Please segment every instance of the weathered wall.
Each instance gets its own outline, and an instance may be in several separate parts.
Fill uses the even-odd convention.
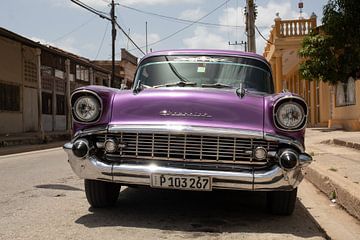
[[[20,97],[22,94],[22,53],[21,44],[11,40],[1,37],[0,38],[0,82],[7,84],[12,84],[20,86]],[[23,130],[22,102],[20,99],[20,112],[2,111],[0,109],[0,134],[4,134],[22,132]]]

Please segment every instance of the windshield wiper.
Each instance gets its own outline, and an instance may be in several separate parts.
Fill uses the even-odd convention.
[[[174,65],[170,63],[168,58],[166,55],[165,58],[167,62],[170,67],[170,68],[175,75],[183,82],[189,82],[189,80],[185,78],[185,77],[180,74],[174,66]]]
[[[200,86],[205,87],[221,88],[234,88],[233,86],[221,83],[215,83],[213,84],[203,84]]]
[[[179,81],[177,82],[167,83],[159,85],[152,86],[154,87],[152,88],[166,87],[177,86],[181,87],[190,86],[195,86],[198,84],[194,82],[189,82]]]

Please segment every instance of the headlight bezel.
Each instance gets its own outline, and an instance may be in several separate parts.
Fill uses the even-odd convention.
[[[101,97],[95,92],[88,90],[83,90],[85,89],[81,90],[78,90],[73,92],[71,96],[71,105],[73,121],[78,123],[85,124],[92,124],[97,122],[101,119],[103,108],[103,103]],[[83,97],[87,97],[91,98],[97,102],[99,109],[97,115],[89,120],[85,120],[78,116],[77,111],[76,113],[76,108],[75,104],[82,98],[85,98]]]
[[[306,126],[308,114],[308,108],[306,102],[300,97],[293,96],[289,96],[280,99],[274,104],[273,109],[273,121],[276,128],[281,129],[279,130],[290,132],[303,130]],[[287,104],[292,104],[296,105],[300,109],[302,116],[301,121],[296,125],[292,127],[288,127],[283,124],[278,118],[278,113],[279,109],[285,105]]]

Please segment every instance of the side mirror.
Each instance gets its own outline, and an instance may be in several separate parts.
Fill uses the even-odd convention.
[[[121,84],[121,85],[120,89],[123,90],[127,90],[128,88],[129,87],[125,84]]]

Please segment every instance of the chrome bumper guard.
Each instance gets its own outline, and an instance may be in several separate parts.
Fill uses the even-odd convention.
[[[150,186],[150,177],[152,173],[197,176],[207,176],[212,178],[212,185],[213,189],[229,189],[240,190],[261,191],[284,190],[291,190],[297,187],[303,178],[302,166],[306,166],[311,161],[311,157],[305,154],[300,154],[300,165],[293,169],[285,171],[277,165],[265,170],[220,171],[212,170],[199,170],[159,166],[152,164],[147,165],[112,163],[106,163],[101,161],[94,155],[82,158],[76,157],[73,153],[73,143],[68,143],[64,145],[64,149],[67,153],[69,158],[69,162],[73,170],[80,178],[107,181],[120,183],[126,185],[146,185]]]

